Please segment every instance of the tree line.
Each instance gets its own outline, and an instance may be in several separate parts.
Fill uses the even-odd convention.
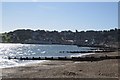
[[[75,32],[69,31],[71,30],[65,31],[60,31],[62,32],[54,31],[49,31],[41,30],[37,30],[33,31],[35,30],[25,29],[21,29],[5,33],[3,33],[1,34],[2,38],[2,42],[5,43],[22,43],[26,44],[24,43],[43,44],[66,44],[83,45],[98,45],[111,46],[115,47],[118,46],[118,42],[120,41],[120,34],[119,36],[120,32],[119,33],[120,29],[115,28],[115,29],[106,30],[100,31],[88,30],[90,31],[80,31],[76,30]]]

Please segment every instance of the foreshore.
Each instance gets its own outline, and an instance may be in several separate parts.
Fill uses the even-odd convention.
[[[2,74],[3,80],[6,78],[118,78],[118,60],[114,59],[115,60],[110,59],[110,60],[93,61],[92,62],[90,61],[60,61],[54,60],[56,61],[51,61],[49,60],[43,63],[37,63],[31,64],[24,66],[17,67],[7,68],[2,69]],[[117,50],[116,52],[103,53],[99,53],[93,54],[91,55],[96,56],[107,55],[114,56],[118,55],[118,54]]]

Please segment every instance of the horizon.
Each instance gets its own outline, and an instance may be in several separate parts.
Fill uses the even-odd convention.
[[[76,30],[79,31],[79,32],[83,31],[87,32],[85,31],[107,31],[111,30],[120,29],[116,27],[116,28],[105,29],[99,30],[92,29],[82,30],[77,30],[78,29],[74,30],[68,30],[70,29],[66,30],[60,30],[62,31],[57,30],[53,29],[55,30],[48,30],[40,29],[36,29],[24,28],[16,29],[3,32],[0,32],[1,33],[7,33],[12,32],[18,30],[31,30],[35,31],[38,30],[51,31],[56,31],[60,32],[65,31],[69,31],[76,32]]]
[[[37,30],[29,29],[15,29],[17,30],[13,30],[6,32],[0,32],[0,35],[2,33],[6,33],[13,32],[19,30],[30,30],[35,31],[40,30],[41,31],[44,29],[35,29]],[[82,31],[77,30],[79,32],[85,31],[83,32],[92,31],[106,31],[115,30],[115,29],[119,30],[119,28],[113,28],[113,29],[101,30],[80,30]],[[44,30],[45,31],[50,31],[48,32],[56,31],[58,30]],[[77,32],[76,31],[75,29],[75,31],[69,30],[62,30],[65,31]],[[58,31],[58,32],[62,32],[62,31]]]
[[[71,2],[73,3],[65,2],[26,2],[3,2],[2,5],[2,27],[2,32],[6,32],[13,31],[19,29],[24,29],[39,30],[37,29],[44,30],[53,31],[55,30],[60,32],[61,31],[69,30],[74,31],[76,30],[81,31],[93,30],[97,31],[104,30],[108,30],[118,28],[118,3],[116,2]]]

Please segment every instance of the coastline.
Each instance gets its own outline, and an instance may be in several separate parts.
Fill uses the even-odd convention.
[[[3,80],[5,78],[118,78],[118,60],[109,60],[95,61],[91,62],[87,61],[60,61],[54,60],[56,61],[50,61],[49,59],[49,61],[42,63],[29,64],[25,66],[15,67],[8,68],[2,69],[3,76]],[[107,53],[102,53],[90,54],[94,56],[107,55],[114,55],[112,56],[118,55],[118,52],[111,52]]]

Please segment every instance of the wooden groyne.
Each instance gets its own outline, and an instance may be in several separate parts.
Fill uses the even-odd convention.
[[[93,56],[79,57],[8,57],[8,59],[13,59],[26,60],[66,60],[64,61],[68,60],[79,61],[97,61],[111,59],[120,59],[120,56],[106,56],[108,55],[104,56],[94,57]]]
[[[114,52],[114,50],[92,50],[90,51],[61,51],[58,53],[97,53],[110,52]]]
[[[101,50],[112,51],[120,50],[120,48],[118,47],[107,47],[103,45],[76,45],[79,47],[93,47],[101,49]]]

